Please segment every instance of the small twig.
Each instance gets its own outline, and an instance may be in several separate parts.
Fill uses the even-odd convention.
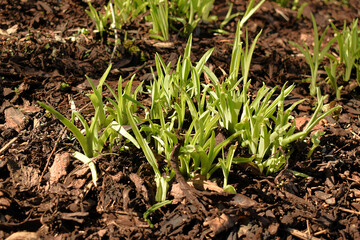
[[[308,236],[309,239],[311,239],[311,231],[309,219],[306,219],[307,231],[306,232]],[[306,193],[305,197],[305,201],[308,201],[308,194]]]
[[[278,14],[284,18],[284,20],[288,22],[289,21],[289,17],[282,11],[278,9],[275,9],[275,10]]]
[[[347,144],[338,149],[333,152],[336,153],[340,151],[346,147],[350,145],[350,143],[347,143]]]
[[[292,235],[301,239],[306,240],[310,240],[308,239],[315,240],[320,240],[320,238],[312,237],[308,238],[308,234],[295,229],[289,228],[284,229]]]
[[[39,179],[37,189],[38,190],[40,189],[40,185],[43,177],[47,168],[48,168],[50,161],[50,160],[52,157],[62,136],[66,129],[66,127],[64,126],[60,133],[58,138],[57,139],[51,152],[47,159],[46,165],[45,166]]]
[[[338,209],[345,212],[352,213],[353,214],[360,215],[360,211],[356,211],[344,208],[340,207]]]
[[[19,137],[14,137],[16,138],[11,139],[7,144],[0,149],[0,154],[4,153],[18,138]]]
[[[125,81],[132,77],[132,76],[144,68],[147,64],[145,63],[142,65],[126,77],[122,80]]]
[[[359,141],[360,139],[360,138],[359,134],[358,134],[353,131],[350,132],[354,135],[355,139],[356,137]]]
[[[312,235],[317,236],[323,234],[327,232],[327,230],[322,230],[320,231],[315,233]]]

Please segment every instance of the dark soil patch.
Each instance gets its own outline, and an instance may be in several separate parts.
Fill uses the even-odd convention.
[[[88,99],[82,94],[90,90],[84,75],[98,80],[108,66],[113,46],[101,41],[93,34],[84,34],[81,29],[94,29],[93,24],[84,11],[87,7],[86,1],[76,0],[0,0],[0,225],[0,238],[5,238],[16,232],[27,231],[27,239],[197,239],[213,238],[222,239],[360,239],[359,227],[360,219],[360,125],[359,121],[360,109],[359,87],[351,91],[344,90],[341,100],[336,102],[343,107],[338,120],[328,117],[321,127],[327,133],[322,137],[320,146],[310,159],[306,160],[307,151],[311,145],[296,143],[294,152],[287,168],[275,176],[260,176],[252,169],[234,165],[229,180],[239,194],[235,195],[188,189],[192,201],[174,203],[162,208],[151,215],[153,229],[143,218],[143,213],[154,204],[154,185],[152,171],[141,151],[134,149],[130,151],[115,151],[118,155],[106,155],[97,160],[100,176],[97,188],[92,185],[90,171],[78,161],[70,160],[69,152],[80,147],[69,136],[68,131],[56,120],[37,105],[38,100],[50,104],[66,116],[70,116],[69,98],[73,99],[82,112],[91,116]],[[295,11],[282,8],[271,2],[266,2],[247,24],[251,40],[263,28],[263,32],[256,47],[251,67],[252,90],[256,91],[264,83],[271,86],[296,83],[296,90],[287,100],[286,105],[305,97],[310,98],[295,110],[295,118],[305,118],[311,115],[314,101],[309,96],[308,85],[300,81],[311,73],[303,58],[295,56],[299,52],[289,44],[290,40],[300,43],[304,39],[310,46],[313,40],[310,12],[314,13],[320,31],[324,30],[330,20],[338,27],[342,27],[344,20],[350,22],[360,14],[360,4],[355,0],[350,0],[347,6],[331,0],[327,5],[321,1],[311,0],[304,10],[304,16],[297,21]],[[173,48],[159,48],[148,34],[149,27],[142,21],[127,24],[123,30],[128,32],[128,39],[133,39],[132,45],[140,48],[139,52],[131,51],[130,46],[121,46],[113,60],[113,67],[107,81],[111,86],[116,87],[120,75],[127,80],[136,72],[135,82],[152,80],[150,67],[155,68],[154,56],[157,51],[166,62],[174,63],[183,52],[186,44],[186,39],[173,32],[170,37]],[[214,34],[209,26],[202,23],[194,35],[192,55],[194,61],[198,60],[209,48],[216,47],[208,63],[217,72],[229,69],[236,22],[232,21],[226,26],[229,36]],[[57,171],[62,172],[60,180],[53,182],[48,171],[55,161],[69,163]],[[219,22],[224,18],[228,4],[217,1],[212,13],[219,16]],[[244,1],[234,1],[234,9],[243,11],[246,7]],[[331,89],[323,86],[325,93],[329,94],[328,103],[336,97]],[[311,176],[306,178],[294,176],[290,170],[301,172]],[[106,1],[101,1],[94,5],[99,8]],[[107,36],[110,42],[114,41],[113,36]],[[329,30],[328,37],[334,34]]]

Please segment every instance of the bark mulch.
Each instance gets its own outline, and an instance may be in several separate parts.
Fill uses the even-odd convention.
[[[39,100],[51,105],[66,116],[70,116],[70,98],[85,116],[92,114],[88,98],[83,95],[91,90],[84,75],[98,80],[108,66],[113,47],[114,38],[111,34],[103,41],[94,33],[87,34],[84,29],[95,30],[94,25],[86,14],[87,2],[79,0],[0,0],[0,239],[19,239],[360,239],[360,130],[360,88],[346,82],[341,100],[335,100],[334,91],[322,83],[323,92],[329,94],[328,103],[342,105],[342,112],[335,119],[330,115],[318,127],[327,133],[321,138],[321,143],[309,160],[305,159],[312,143],[295,143],[293,155],[282,172],[272,176],[262,176],[251,168],[234,165],[228,181],[236,188],[238,194],[229,194],[209,190],[201,191],[189,186],[180,174],[176,174],[172,189],[181,188],[185,196],[169,195],[174,202],[151,214],[152,228],[142,215],[154,202],[154,184],[151,168],[140,150],[121,151],[114,148],[115,155],[106,155],[96,160],[100,177],[97,188],[92,185],[90,170],[71,157],[71,152],[80,148],[70,137],[69,131],[37,104]],[[309,67],[289,41],[313,43],[313,36],[310,12],[314,14],[321,33],[331,20],[338,28],[359,16],[360,4],[355,0],[350,0],[345,4],[335,1],[323,1],[309,0],[300,19],[296,18],[296,11],[280,7],[274,2],[267,1],[248,22],[247,26],[251,40],[263,29],[254,54],[250,71],[252,93],[264,84],[271,87],[295,83],[296,87],[285,103],[288,105],[302,98],[308,98],[294,112],[298,126],[304,126],[313,112],[315,99],[309,96],[308,84],[301,81],[310,74]],[[127,80],[136,72],[135,83],[152,81],[151,67],[155,68],[154,56],[157,51],[166,62],[176,63],[177,58],[183,54],[187,39],[174,32],[170,34],[170,45],[165,46],[149,38],[149,25],[140,19],[124,26],[119,35],[122,40],[126,30],[129,41],[117,50],[107,82],[115,88],[120,75]],[[211,31],[219,23],[201,23],[193,35],[192,60],[197,61],[209,48],[216,47],[208,63],[219,76],[229,68],[236,23],[232,21],[225,28],[231,34],[222,36]],[[212,13],[224,20],[229,4],[217,0]],[[245,11],[245,1],[234,1],[234,11]],[[310,177],[294,176],[293,171],[304,173]],[[99,1],[93,4],[99,9],[106,1]],[[326,36],[328,40],[333,34],[331,28]],[[172,157],[175,162],[177,157],[175,148]],[[321,72],[320,78],[325,79],[325,74]],[[142,101],[146,104],[148,99],[144,97]]]

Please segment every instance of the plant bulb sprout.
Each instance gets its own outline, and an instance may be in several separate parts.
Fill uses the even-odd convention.
[[[237,138],[240,134],[240,132],[233,134],[229,137],[220,143],[216,144],[215,134],[214,130],[217,126],[218,116],[212,116],[208,114],[211,112],[205,112],[206,116],[206,120],[201,118],[193,122],[193,123],[189,130],[186,134],[185,138],[184,145],[180,150],[180,166],[179,168],[183,176],[187,177],[194,177],[195,172],[199,172],[201,176],[205,179],[209,179],[214,172],[221,167],[218,163],[214,162],[216,158],[222,149],[233,140]],[[195,124],[199,124],[199,122],[205,120],[203,126],[197,129],[194,134],[190,134],[193,129]]]
[[[115,138],[123,136],[131,142],[138,148],[140,148],[135,138],[130,134],[126,130],[123,126],[129,124],[127,116],[126,109],[128,106],[128,102],[135,103],[130,110],[132,112],[136,112],[138,106],[142,107],[142,108],[146,109],[146,107],[135,99],[138,93],[142,87],[142,83],[137,87],[134,93],[131,93],[132,84],[135,77],[135,75],[133,75],[126,85],[124,91],[122,88],[122,84],[123,82],[121,77],[119,78],[117,91],[119,91],[117,95],[114,90],[106,83],[105,84],[111,93],[115,100],[108,97],[106,99],[111,103],[111,107],[107,105],[106,109],[109,114],[114,120],[111,124],[113,130],[119,133],[120,135],[114,134],[110,136],[110,149],[115,142]],[[137,119],[136,122],[140,122]]]
[[[290,41],[290,44],[298,48],[305,57],[306,61],[310,67],[311,73],[310,89],[310,93],[311,97],[316,95],[316,91],[318,75],[318,69],[323,59],[326,55],[329,56],[328,51],[333,43],[336,41],[336,38],[331,39],[324,47],[321,51],[321,47],[322,43],[325,37],[328,27],[326,28],[320,38],[319,40],[319,36],[318,31],[315,19],[313,15],[311,13],[312,23],[313,21],[314,37],[314,43],[313,54],[311,54],[309,49],[307,45],[303,42],[303,47],[298,44],[294,42]]]
[[[128,22],[134,19],[139,15],[147,10],[148,1],[134,0],[109,0],[108,4],[104,8],[103,13],[95,9],[88,0],[89,10],[84,10],[95,24],[97,30],[100,34],[100,37],[103,38],[104,34],[108,29],[108,24],[109,18],[111,21],[110,29],[122,29],[123,25]]]
[[[290,143],[299,139],[302,139],[308,135],[313,127],[315,122],[318,122],[337,108],[334,108],[330,111],[319,115],[320,108],[316,110],[307,129],[300,133],[294,133],[296,127],[293,118],[290,114],[293,109],[304,100],[300,100],[284,111],[284,102],[285,98],[293,90],[294,86],[287,87],[283,87],[279,96],[272,100],[271,99],[277,88],[270,89],[264,86],[259,90],[254,100],[250,100],[248,93],[250,82],[248,75],[252,56],[259,33],[255,38],[251,46],[249,47],[247,35],[244,49],[242,49],[243,44],[240,38],[241,31],[239,23],[238,25],[234,42],[229,76],[226,81],[220,84],[219,81],[209,68],[205,67],[204,70],[206,74],[212,82],[214,91],[210,91],[210,98],[209,102],[217,102],[212,109],[213,112],[219,114],[221,118],[220,124],[231,133],[240,133],[238,140],[242,146],[248,148],[251,156],[247,158],[241,157],[234,157],[232,161],[236,163],[252,162],[259,168],[260,172],[266,171],[267,174],[278,172],[280,170],[291,153]],[[322,105],[324,98],[318,94],[319,100],[318,105]],[[238,69],[241,69],[242,77],[237,79]],[[242,88],[237,86],[242,82]]]
[[[324,67],[326,72],[328,76],[327,79],[326,78],[328,84],[331,85],[335,92],[336,98],[336,99],[340,99],[341,97],[341,91],[343,87],[343,86],[338,87],[338,82],[337,82],[340,75],[338,75],[337,70],[338,63],[336,61],[330,60],[330,67],[326,66]]]
[[[51,113],[59,120],[73,133],[75,137],[79,142],[84,154],[76,151],[73,155],[76,158],[86,164],[90,167],[92,173],[92,177],[94,185],[96,186],[97,176],[95,165],[91,158],[97,157],[101,153],[106,141],[112,132],[110,124],[103,132],[100,137],[98,134],[99,128],[99,112],[98,108],[96,108],[94,117],[92,117],[90,127],[87,123],[83,116],[79,113],[75,111],[74,114],[80,121],[84,128],[85,132],[85,137],[82,132],[82,131],[75,126],[73,122],[67,119],[60,113],[53,108],[41,102],[39,102],[40,105]]]
[[[200,20],[207,21],[212,21],[218,18],[215,16],[209,16],[215,0],[172,0],[171,3],[171,9],[172,15],[171,19],[180,22],[184,27],[184,31],[185,35],[189,36],[195,29]]]
[[[170,179],[166,178],[162,176],[158,166],[157,161],[154,154],[146,141],[146,139],[141,135],[140,131],[137,126],[133,115],[130,111],[130,109],[132,104],[130,101],[126,109],[127,117],[132,128],[134,134],[139,145],[143,151],[146,158],[149,163],[153,169],[153,170],[155,174],[156,192],[155,200],[158,202],[162,202],[166,200],[166,195],[169,187],[168,182]]]
[[[228,179],[230,172],[232,164],[234,157],[235,152],[237,147],[237,143],[235,144],[230,146],[226,159],[224,155],[224,151],[222,148],[222,153],[223,157],[218,159],[224,176],[223,189],[228,192],[232,193],[236,193],[236,192],[235,188],[231,185],[228,184]]]
[[[82,149],[83,153],[77,151],[74,153],[74,157],[86,164],[90,167],[94,184],[96,187],[97,175],[95,166],[93,159],[101,154],[108,139],[110,138],[110,145],[111,147],[115,138],[120,134],[131,141],[137,146],[135,139],[121,126],[114,120],[118,120],[120,114],[116,115],[112,114],[107,114],[103,100],[102,88],[109,73],[111,68],[111,63],[101,78],[97,87],[93,83],[90,78],[87,78],[94,92],[88,95],[92,103],[95,110],[95,115],[90,119],[90,126],[83,116],[77,111],[73,110],[72,115],[72,119],[71,121],[53,108],[45,103],[39,102],[40,105],[51,113],[74,134],[75,137],[78,141]],[[120,94],[121,88],[117,100],[125,101],[126,98],[128,101],[138,103],[138,102],[129,96]],[[74,123],[75,118],[78,118],[84,129],[82,130],[77,127]],[[119,108],[118,104],[115,104],[115,109]],[[112,91],[113,95],[115,96],[114,92]],[[116,102],[112,101],[113,104]]]
[[[101,38],[103,37],[103,32],[106,31],[108,19],[110,19],[111,15],[110,6],[111,3],[110,0],[107,6],[104,6],[105,12],[104,14],[101,13],[97,11],[96,10],[88,0],[88,3],[90,10],[85,10],[85,11],[93,21],[94,22],[96,27],[100,34]]]
[[[335,37],[337,41],[339,47],[338,51],[339,51],[340,58],[339,63],[345,64],[345,71],[343,75],[343,79],[346,83],[350,80],[351,74],[355,66],[356,61],[360,59],[360,41],[358,25],[358,19],[355,19],[351,25],[350,28],[346,26],[346,21],[344,24],[342,32],[337,29],[333,23],[330,24],[335,32]]]
[[[151,31],[152,35],[150,37],[163,41],[168,41],[169,39],[169,25],[168,21],[169,15],[168,2],[167,0],[163,1],[159,1],[151,0],[150,3],[150,11],[152,19],[153,28]]]

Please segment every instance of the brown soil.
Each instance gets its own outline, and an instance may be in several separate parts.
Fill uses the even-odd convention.
[[[66,116],[70,116],[69,98],[73,99],[78,108],[83,108],[82,113],[91,116],[88,98],[83,95],[91,89],[86,83],[85,74],[94,79],[99,79],[107,67],[110,59],[114,38],[110,34],[103,42],[94,34],[83,34],[79,30],[83,28],[94,29],[93,23],[84,11],[88,7],[85,0],[0,0],[0,217],[0,238],[4,239],[15,233],[22,239],[242,239],[360,239],[360,144],[360,106],[359,87],[354,88],[347,84],[340,101],[335,101],[334,91],[322,83],[323,92],[329,94],[328,103],[342,105],[342,111],[336,120],[329,116],[320,126],[326,133],[321,139],[321,143],[309,160],[305,160],[311,144],[294,143],[295,150],[286,169],[275,176],[262,176],[238,166],[233,167],[229,180],[239,194],[235,195],[190,189],[194,201],[183,201],[165,206],[151,215],[152,229],[144,219],[143,214],[154,202],[154,187],[152,171],[140,150],[124,151],[114,151],[119,155],[106,155],[96,161],[100,177],[97,188],[92,184],[90,171],[68,154],[79,147],[62,124],[37,105],[38,100],[48,103]],[[310,74],[309,68],[297,50],[289,44],[290,40],[300,43],[304,39],[310,46],[313,39],[310,12],[314,13],[321,33],[331,20],[340,29],[345,19],[348,23],[360,14],[360,4],[355,0],[349,0],[347,6],[331,0],[327,5],[322,1],[310,0],[301,18],[297,20],[295,11],[283,8],[272,2],[266,2],[247,24],[251,39],[263,28],[263,32],[256,47],[251,68],[252,89],[256,91],[264,83],[271,86],[296,83],[296,90],[287,100],[286,105],[304,97],[309,98],[294,111],[299,126],[304,125],[313,110],[314,99],[309,96],[308,85],[300,81]],[[129,46],[120,46],[113,61],[113,67],[107,81],[112,86],[116,86],[119,75],[126,79],[136,73],[135,81],[151,81],[151,67],[155,67],[154,56],[157,51],[167,62],[176,60],[183,52],[187,40],[172,31],[170,41],[174,47],[166,48],[155,45],[156,41],[149,39],[149,26],[139,19],[125,27],[119,34],[122,39],[126,30],[129,38],[142,52],[131,51]],[[218,0],[212,12],[219,17],[219,21],[210,25],[201,23],[195,32],[192,51],[194,61],[200,58],[206,50],[215,47],[213,54],[208,63],[218,73],[229,68],[231,50],[236,24],[234,20],[225,28],[231,33],[227,36],[214,34],[211,30],[225,17],[229,5]],[[234,1],[234,10],[245,10],[245,1]],[[306,178],[294,176],[289,170],[293,170],[310,175]],[[330,30],[327,35],[328,39],[334,34]],[[94,4],[99,8],[104,1]],[[60,87],[66,83],[69,87],[64,89]]]

